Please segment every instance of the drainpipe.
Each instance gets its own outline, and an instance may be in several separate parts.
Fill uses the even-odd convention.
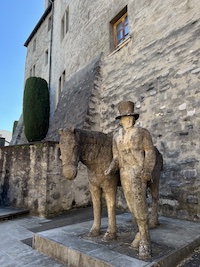
[[[52,50],[53,34],[53,28],[54,12],[54,0],[49,0],[50,4],[51,2],[52,8],[52,12],[51,25],[51,29],[50,42],[50,46],[49,61],[49,83],[48,81],[49,85],[49,89],[50,91],[51,83],[51,77],[52,61]]]
[[[51,81],[52,65],[52,52],[53,36],[53,29],[54,13],[54,0],[49,0],[50,4],[51,2],[52,7],[52,11],[51,26],[50,44],[49,59],[49,77],[48,81],[49,87],[49,95],[52,95],[50,94],[51,86]],[[51,117],[51,110],[52,108],[50,104],[50,106],[50,119]]]

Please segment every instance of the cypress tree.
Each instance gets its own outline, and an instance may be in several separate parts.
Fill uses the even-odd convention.
[[[49,126],[49,114],[50,112],[49,93],[47,81],[43,79],[38,77],[30,77],[26,80],[23,99],[23,117],[26,137],[29,142],[40,141],[44,139],[47,133]]]

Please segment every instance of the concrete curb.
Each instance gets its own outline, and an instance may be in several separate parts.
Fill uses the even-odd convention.
[[[33,238],[33,247],[40,252],[61,262],[70,267],[75,267],[79,266],[86,267],[90,266],[97,267],[120,267],[124,266],[135,267],[174,267],[190,254],[194,249],[200,245],[200,236],[198,236],[200,225],[191,222],[163,217],[159,219],[162,223],[161,227],[151,230],[152,242],[159,245],[163,246],[162,254],[158,255],[154,254],[154,259],[147,261],[142,261],[138,259],[136,254],[129,255],[124,251],[120,251],[111,248],[111,243],[103,244],[93,239],[90,240],[79,237],[86,233],[87,233],[93,221],[91,221],[50,230],[35,234]],[[120,214],[122,215],[117,215],[118,225],[126,225],[130,222],[131,218],[130,214]],[[107,220],[105,217],[102,221],[103,230],[107,224]],[[114,246],[119,247],[121,241],[117,241]],[[164,245],[170,248],[170,252],[164,249]]]
[[[198,238],[192,242],[175,250],[175,251],[169,253],[165,256],[145,266],[146,267],[164,267],[175,266],[180,263],[183,259],[189,256],[194,250],[196,248],[199,246],[200,246],[200,237]]]

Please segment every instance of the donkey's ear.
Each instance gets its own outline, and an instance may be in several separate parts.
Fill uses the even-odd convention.
[[[69,126],[69,131],[72,133],[76,132],[75,131],[75,129],[72,125],[70,128]]]
[[[61,127],[58,131],[60,135],[63,133],[63,129]]]

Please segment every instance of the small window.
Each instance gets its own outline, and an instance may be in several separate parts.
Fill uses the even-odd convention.
[[[45,65],[49,64],[48,63],[49,54],[48,49],[47,49],[45,53]]]
[[[64,70],[60,78],[59,79],[59,86],[58,91],[60,97],[60,94],[63,90],[64,89],[65,77],[65,72]]]
[[[59,79],[58,84],[57,97],[56,102],[56,106],[59,100],[60,95],[64,88],[65,78],[65,71],[63,71],[63,72]]]
[[[113,49],[117,48],[121,43],[123,43],[129,36],[128,18],[127,6],[120,12],[119,12],[117,16],[110,22],[111,24],[111,38],[113,38],[113,45],[111,45],[115,48]]]
[[[64,88],[65,78],[65,71],[63,71],[62,75],[62,79],[61,92],[62,92]]]
[[[61,40],[64,38],[68,31],[69,23],[69,9],[67,9],[64,14],[61,21]]]
[[[35,75],[35,73],[36,65],[32,65],[34,66],[30,69],[30,77],[34,77]]]
[[[33,53],[36,49],[36,37],[33,41]]]
[[[52,21],[52,17],[50,16],[48,20],[48,33],[51,29]]]
[[[33,65],[32,76],[35,76],[36,69],[36,65]]]
[[[128,38],[129,34],[128,27],[128,13],[124,14],[114,25],[114,46],[116,47],[121,44],[124,40]]]
[[[58,99],[62,91],[62,77],[59,78],[58,91]]]

